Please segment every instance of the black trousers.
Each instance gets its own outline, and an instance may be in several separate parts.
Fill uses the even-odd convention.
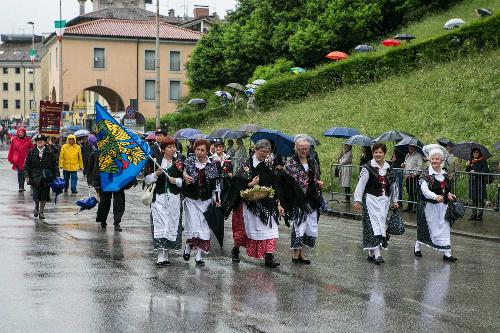
[[[124,214],[125,210],[125,193],[123,188],[122,190],[114,192],[99,192],[100,199],[97,212],[96,222],[100,222],[102,224],[106,223],[107,218],[111,205],[111,199],[113,199],[113,211],[114,225],[119,225]]]

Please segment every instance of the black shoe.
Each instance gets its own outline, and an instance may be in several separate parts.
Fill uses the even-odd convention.
[[[33,216],[34,214],[34,217],[38,217],[39,213],[39,211],[35,209],[34,212]]]
[[[299,263],[307,265],[310,265],[311,264],[311,260],[299,258],[299,260],[298,258]]]
[[[114,225],[114,230],[120,232],[122,231],[122,229],[119,224],[118,225]]]
[[[20,193],[25,191],[25,189],[23,188],[19,188],[18,192]]]
[[[43,219],[41,220],[45,219],[44,213],[43,212],[39,212],[39,219]]]
[[[414,255],[417,257],[422,257],[422,252],[420,251],[414,251]]]
[[[154,265],[159,268],[163,268],[164,266],[163,267],[163,262],[158,262]]]
[[[275,268],[280,265],[280,263],[275,261],[274,255],[270,253],[266,253],[265,256],[265,265],[266,267]]]
[[[234,246],[231,252],[232,258],[232,262],[234,263],[238,263],[240,262],[240,258],[239,254],[240,254],[239,248],[235,247]]]
[[[452,256],[448,257],[444,255],[443,256],[443,261],[452,262],[456,262],[458,259]]]
[[[380,264],[384,263],[384,261],[382,257],[380,256],[378,257],[374,260],[374,262],[376,265],[380,265]]]
[[[376,261],[375,260],[375,256],[370,256],[370,254],[367,258],[367,261],[372,262]]]
[[[205,262],[203,260],[197,261],[195,259],[196,266],[201,267],[205,266]]]
[[[168,260],[161,262],[161,265],[164,267],[172,265],[170,264],[172,263]]]
[[[183,258],[185,261],[189,261],[190,257],[190,253],[188,253],[184,252],[183,254]]]
[[[105,222],[101,222],[100,225],[102,229],[106,229],[107,227],[107,223]]]
[[[300,262],[298,258],[292,258],[292,262],[298,264]]]

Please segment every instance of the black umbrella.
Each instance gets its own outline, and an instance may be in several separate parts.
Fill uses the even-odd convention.
[[[231,131],[231,129],[229,128],[219,128],[221,129],[216,129],[207,137],[212,138],[220,138],[229,131]]]
[[[481,152],[482,156],[486,159],[490,157],[491,155],[487,148],[482,145],[478,143],[472,142],[460,142],[453,147],[452,153],[456,156],[460,158],[465,160],[469,160],[471,158],[471,154],[473,149],[479,149]]]
[[[204,215],[210,228],[214,234],[222,249],[223,246],[224,232],[224,213],[221,207],[217,207],[213,204],[210,204],[207,210]]]
[[[391,130],[381,134],[381,135],[373,140],[374,142],[393,141],[399,141],[407,137],[411,137],[413,136],[405,132],[393,130]]]
[[[496,150],[500,150],[500,142],[498,142],[493,145],[493,146]]]
[[[440,138],[435,141],[441,145],[441,146],[445,147],[449,144],[452,144],[453,146],[453,142],[451,140],[444,138]]]
[[[478,8],[480,9],[476,9],[476,14],[481,17],[487,16],[491,16],[492,15],[492,11],[490,9],[484,8]]]
[[[397,143],[394,147],[404,154],[408,153],[408,146],[412,145],[416,147],[420,152],[422,152],[422,148],[424,145],[423,143],[415,138],[411,137],[406,137]]]
[[[416,38],[415,35],[407,34],[399,34],[395,36],[394,39],[401,40],[409,41]]]
[[[354,135],[344,142],[346,144],[350,145],[369,146],[373,145],[373,139],[370,137],[363,135]]]
[[[255,124],[245,124],[239,127],[241,128],[238,128],[238,131],[241,131],[247,133],[253,133],[257,132],[262,129],[264,128],[260,126]]]
[[[222,137],[222,138],[226,140],[231,139],[238,139],[242,138],[247,137],[247,134],[244,132],[242,131],[230,130],[223,134]]]

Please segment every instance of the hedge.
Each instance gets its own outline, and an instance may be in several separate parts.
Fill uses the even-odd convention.
[[[348,84],[358,84],[374,82],[392,75],[405,73],[420,68],[425,64],[449,61],[464,53],[475,52],[491,48],[498,48],[500,31],[500,13],[490,17],[454,31],[450,32],[438,37],[428,39],[419,43],[411,43],[404,47],[396,48],[382,55],[372,55],[368,54],[339,62],[325,65],[297,76],[281,77],[269,81],[258,89],[256,93],[256,103],[260,111],[264,111],[269,108],[277,106],[294,99],[304,98],[309,95],[326,91],[330,91],[341,85]]]
[[[500,24],[500,13],[446,34],[417,43],[411,43],[404,47],[396,48],[382,55],[367,54],[340,62],[325,65],[296,76],[286,76],[270,80],[256,91],[256,105],[260,111],[265,111],[295,99],[303,98],[313,94],[332,90],[341,85],[369,83],[397,74],[398,75],[420,68],[425,64],[449,61],[463,54],[488,49],[498,48],[499,44]],[[216,117],[225,117],[230,113],[210,91],[197,92],[195,96],[207,99],[208,103],[206,108],[200,111],[186,111],[167,114],[161,118],[161,124],[171,131],[186,127],[200,127],[201,124],[209,121]],[[154,119],[147,119],[147,129],[154,129],[155,125]]]

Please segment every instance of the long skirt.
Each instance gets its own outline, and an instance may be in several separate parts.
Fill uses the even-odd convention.
[[[153,228],[153,244],[155,249],[166,249],[179,250],[181,247],[182,236],[181,234],[182,226],[180,222],[180,212],[181,208],[180,195],[176,195],[169,193],[157,194],[155,202],[151,203],[151,216]]]
[[[372,250],[381,246],[386,236],[387,223],[386,223],[390,202],[390,198],[386,196],[381,196],[377,197],[367,193],[363,200],[363,250]]]
[[[184,236],[186,239],[186,243],[193,249],[199,249],[208,254],[210,247],[210,229],[204,215],[208,208],[211,202],[211,199],[205,200],[196,200],[189,198],[184,198],[184,217],[185,225]]]
[[[246,234],[244,221],[243,216],[243,204],[241,203],[237,208],[233,210],[232,217],[232,226],[233,238],[234,246],[239,247],[246,247],[248,239]]]
[[[313,248],[315,245],[315,243],[318,236],[318,213],[316,210],[311,213],[304,216],[304,218],[299,225],[299,221],[294,221],[292,226],[291,243],[291,249],[300,249],[304,247],[304,245]]]
[[[35,202],[40,201],[50,201],[50,188],[51,187],[42,185],[40,186],[32,186],[32,191],[33,199]]]
[[[445,218],[447,208],[447,204],[441,203],[435,204],[423,201],[418,203],[417,208],[417,241],[422,244],[427,245],[439,251],[448,251],[451,249],[450,230],[450,224]]]
[[[246,251],[248,256],[260,259],[263,258],[266,253],[275,253],[276,242],[279,237],[278,226],[275,220],[273,219],[270,224],[264,224],[259,217],[250,212],[247,208],[245,203],[243,203],[243,216],[246,234],[248,238],[246,246]]]

